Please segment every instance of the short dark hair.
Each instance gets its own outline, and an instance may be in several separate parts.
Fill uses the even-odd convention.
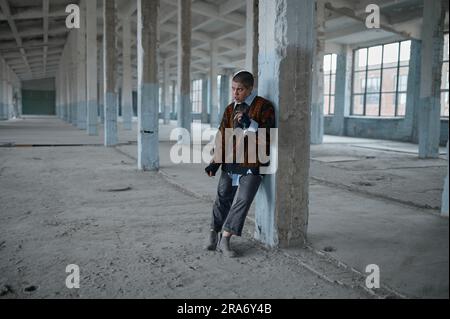
[[[252,74],[250,72],[246,71],[240,71],[234,75],[233,80],[235,82],[240,83],[246,87],[247,88],[253,87],[254,85],[254,78]]]

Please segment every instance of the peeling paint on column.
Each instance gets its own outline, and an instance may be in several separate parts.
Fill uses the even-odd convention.
[[[80,27],[77,31],[77,65],[76,63],[77,71],[77,127],[82,130],[86,130],[87,120],[86,90],[86,15],[86,6],[85,1],[82,0],[80,3]]]
[[[192,115],[192,106],[190,97],[191,91],[191,81],[190,77],[191,61],[191,32],[186,32],[186,30],[191,30],[191,24],[192,15],[191,10],[192,0],[178,0],[178,66],[178,89],[177,93],[178,101],[178,126],[187,129],[190,133],[191,129]]]
[[[97,7],[97,0],[87,0],[86,4],[87,8],[86,28],[87,32],[86,37],[86,55],[87,59],[86,63],[87,81],[86,91],[87,101],[87,135],[94,136],[98,135],[98,89],[97,85],[98,81],[97,70]]]
[[[159,88],[159,84],[142,84],[139,89],[139,96],[140,94],[138,105],[139,122],[138,129],[138,168],[146,171],[159,169],[159,133],[158,112]]]
[[[137,40],[138,62],[138,169],[146,171],[159,170],[159,91],[157,53],[158,46],[157,37],[157,24],[159,12],[159,0],[152,1],[138,0],[137,8],[138,30]]]
[[[278,172],[273,175],[266,175],[256,197],[256,225],[255,238],[272,247],[285,247],[305,244],[308,221],[310,141],[310,135],[312,76],[312,65],[314,57],[315,36],[314,27],[314,0],[299,1],[295,0],[260,1],[260,20],[265,24],[260,24],[259,87],[259,95],[267,98],[273,102],[277,113],[278,125]]]
[[[105,118],[104,131],[105,131],[104,138],[104,142],[105,146],[112,146],[116,145],[118,141],[117,122],[117,113],[118,109],[117,102],[117,94],[115,91],[115,68],[116,64],[115,41],[115,0],[104,0],[104,7],[103,56],[103,67],[104,89],[104,114]]]
[[[445,5],[446,1],[429,1],[424,7],[422,33],[422,46],[421,79],[419,117],[419,158],[437,158],[439,154],[440,130],[440,94],[442,67],[443,49],[443,44],[444,38],[443,33],[445,14]]]
[[[106,92],[105,97],[105,123],[104,128],[105,126],[104,145],[107,146],[113,146],[118,143],[117,134],[117,94],[112,92]]]
[[[123,18],[123,41],[122,46],[123,50],[122,59],[123,70],[122,81],[122,110],[123,126],[124,130],[132,130],[132,117],[133,113],[132,106],[132,83],[131,60],[131,33],[130,22],[129,18]]]

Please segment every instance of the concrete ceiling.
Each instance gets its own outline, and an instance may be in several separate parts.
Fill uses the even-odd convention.
[[[71,0],[0,0],[0,54],[21,80],[35,79],[55,76],[69,31],[65,25],[66,14],[65,9],[68,4],[80,2]],[[328,0],[326,9],[325,36],[328,47],[335,48],[345,45],[355,46],[398,39],[420,38],[421,20],[424,0]],[[219,46],[219,70],[228,69],[239,69],[244,66],[246,33],[246,2],[242,0],[194,0],[192,6],[192,67],[193,79],[209,71],[210,47],[211,41],[216,40]],[[161,61],[169,58],[172,78],[176,75],[177,37],[177,0],[161,0],[160,11],[160,53]],[[131,16],[132,25],[136,24],[136,0],[116,0],[118,17],[117,31],[118,41],[117,51],[119,59],[121,55],[121,31],[122,15]],[[368,4],[378,4],[381,10],[381,30],[367,29],[364,22],[366,16],[365,9]],[[98,1],[99,42],[102,38],[102,1]],[[136,66],[136,52],[135,41],[132,41],[133,62]],[[132,34],[136,35],[136,27],[132,26]],[[448,31],[448,6],[446,23]]]

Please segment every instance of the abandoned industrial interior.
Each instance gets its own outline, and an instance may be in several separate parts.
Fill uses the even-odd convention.
[[[0,0],[0,299],[105,298],[192,299],[229,298],[322,299],[449,298],[448,141],[449,101],[449,2],[442,0],[65,0]],[[233,77],[244,69],[255,77],[254,92],[274,104],[278,139],[270,158],[277,170],[263,177],[241,235],[230,239],[238,258],[228,258],[219,251],[205,250],[219,177],[207,177],[202,153],[216,133],[227,106],[233,102]],[[193,136],[187,146],[178,139],[180,130]],[[178,161],[173,158],[187,150],[187,161]]]

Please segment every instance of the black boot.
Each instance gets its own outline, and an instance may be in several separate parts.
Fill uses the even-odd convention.
[[[219,249],[226,257],[233,258],[237,256],[237,253],[233,250],[231,249],[230,244],[230,240],[231,236],[227,237],[224,237],[222,234],[219,245]]]
[[[213,251],[216,250],[217,245],[218,241],[218,234],[216,231],[212,230],[211,230],[209,235],[209,239],[207,244],[205,248],[207,250]]]

